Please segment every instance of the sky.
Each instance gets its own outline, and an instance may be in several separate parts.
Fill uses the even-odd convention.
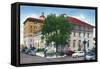
[[[74,17],[79,19],[92,25],[95,26],[95,10],[91,9],[85,9],[71,8],[65,8],[51,7],[47,7],[33,6],[26,6],[24,5],[20,6],[20,26],[21,30],[20,31],[21,35],[21,39],[20,40],[22,45],[23,43],[23,23],[26,19],[27,18],[29,17],[40,18],[38,17],[42,15],[42,12],[44,12],[44,15],[47,16],[47,15],[52,13],[58,15],[62,14],[66,14],[66,15]]]

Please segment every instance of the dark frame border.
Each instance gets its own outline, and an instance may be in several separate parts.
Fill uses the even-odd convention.
[[[68,64],[68,63],[85,63],[85,62],[97,62],[98,61],[98,58],[97,58],[98,56],[97,56],[97,52],[98,50],[97,50],[98,48],[97,47],[98,46],[97,43],[98,43],[98,39],[97,39],[98,38],[97,32],[98,30],[97,29],[99,28],[97,26],[99,25],[97,24],[97,15],[99,15],[97,14],[98,12],[97,11],[98,11],[98,8],[97,7],[89,7],[89,6],[74,6],[74,5],[72,6],[72,5],[58,5],[58,4],[25,3],[25,2],[16,2],[15,4],[17,4],[17,9],[18,9],[17,11],[18,11],[18,13],[16,13],[18,16],[17,18],[18,18],[18,24],[16,24],[18,26],[16,28],[18,30],[18,34],[16,33],[17,34],[18,41],[17,42],[18,42],[18,47],[17,48],[18,49],[18,54],[17,55],[18,55],[18,60],[15,61],[18,61],[18,64],[16,66],[36,66],[36,65],[54,65],[54,64]],[[62,62],[28,63],[28,64],[20,64],[20,7],[21,5],[25,5],[26,6],[58,7],[58,8],[79,8],[79,9],[92,9],[95,10],[95,18],[96,20],[95,20],[95,38],[96,38],[96,50],[95,50],[95,53],[96,53],[96,59],[95,60],[81,60],[81,61],[61,61]],[[17,32],[17,31],[16,32]]]

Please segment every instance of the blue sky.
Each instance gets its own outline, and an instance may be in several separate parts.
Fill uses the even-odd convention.
[[[21,25],[20,23],[21,31],[19,32],[23,33],[23,22],[24,22],[26,18],[31,17],[38,18],[42,13],[43,11],[44,13],[44,15],[47,16],[49,14],[53,13],[57,15],[63,14],[67,14],[69,16],[75,17],[90,24],[95,26],[95,10],[91,9],[84,9],[70,8],[63,8],[51,7],[47,7],[33,6],[27,6],[24,5],[20,6],[20,21]],[[23,39],[23,34],[21,34],[21,39]]]
[[[69,16],[72,16],[78,18],[87,22],[90,24],[94,25],[95,23],[95,10],[91,9],[83,9],[69,8],[61,8],[51,7],[47,7],[33,6],[21,6],[20,15],[21,13],[21,22],[22,24],[24,20],[25,22],[26,17],[39,17],[43,11],[45,15],[45,16],[51,13],[54,13],[58,15],[61,14],[65,13],[66,14]]]

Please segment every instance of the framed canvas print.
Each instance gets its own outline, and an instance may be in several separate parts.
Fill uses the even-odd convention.
[[[29,3],[16,2],[11,5],[11,64],[15,66],[19,66],[38,65],[57,64],[75,63],[88,62],[96,62],[97,60],[97,7],[81,6],[62,5],[47,4]]]

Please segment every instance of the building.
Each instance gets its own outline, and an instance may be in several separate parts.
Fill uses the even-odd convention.
[[[69,48],[74,51],[77,50],[84,50],[84,46],[83,42],[85,39],[86,43],[86,50],[92,49],[94,45],[93,44],[93,28],[95,27],[85,22],[73,17],[69,17],[68,15],[68,21],[76,25],[74,26],[76,27],[74,27],[70,36],[69,44]],[[44,48],[45,45],[44,44],[41,39],[41,28],[43,24],[43,22],[45,19],[45,17],[43,13],[39,18],[39,19],[31,17],[26,19],[24,23],[24,45],[28,47],[29,49],[29,47],[33,47],[33,46],[37,48]]]
[[[68,21],[72,23],[76,24],[76,25],[72,31],[72,35],[71,33],[70,37],[71,35],[70,40],[70,49],[73,50],[83,50],[84,48],[84,44],[83,42],[85,39],[86,43],[86,48],[87,52],[88,50],[93,48],[94,44],[93,46],[93,32],[94,26],[91,25],[87,23],[76,18],[70,17],[68,17]]]
[[[34,47],[32,46],[36,47],[40,47],[37,45],[41,45],[40,42],[41,39],[40,36],[38,36],[41,30],[41,26],[43,25],[44,17],[42,14],[39,19],[35,18],[30,18],[32,17],[27,18],[24,23],[24,45],[29,48],[30,47]]]

